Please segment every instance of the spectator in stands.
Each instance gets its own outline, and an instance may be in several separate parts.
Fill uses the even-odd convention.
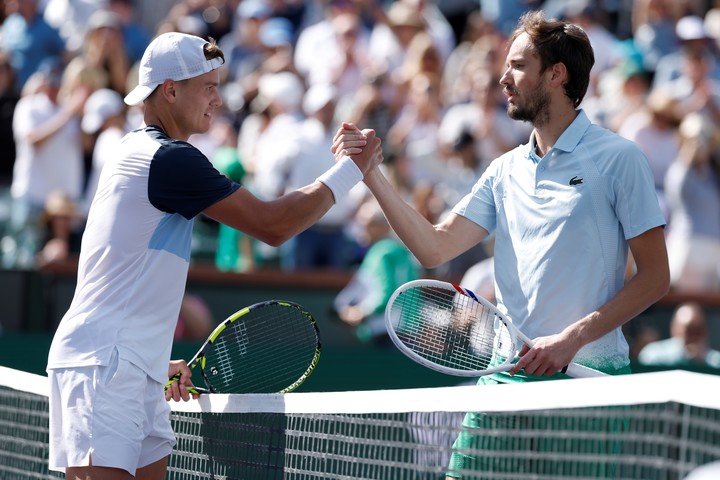
[[[84,106],[81,124],[82,131],[93,138],[92,157],[92,162],[82,202],[82,210],[84,217],[88,213],[98,185],[100,174],[104,165],[115,155],[120,141],[127,131],[126,124],[125,105],[120,94],[110,89],[98,89],[89,96]]]
[[[720,64],[717,60],[716,54],[712,44],[713,41],[705,29],[703,18],[696,15],[688,15],[679,19],[675,25],[676,37],[680,43],[676,49],[660,58],[654,71],[653,87],[658,87],[674,81],[681,77],[687,75],[688,61],[693,62],[701,59],[708,75],[715,80],[720,80]]]
[[[26,84],[27,94],[22,96],[16,107],[13,122],[13,129],[17,150],[11,189],[12,210],[9,228],[4,241],[3,262],[5,266],[31,266],[39,246],[39,223],[48,194],[55,191],[61,192],[74,202],[78,202],[81,196],[84,174],[83,151],[80,133],[80,118],[86,99],[94,88],[73,72],[62,73],[62,65],[57,61],[46,63]]]
[[[367,41],[368,33],[356,8],[337,10],[327,8],[331,14],[327,19],[309,27],[300,33],[295,52],[295,61],[299,71],[304,77],[308,85],[321,84],[333,84],[337,89],[339,98],[355,95],[362,83],[364,72],[370,65],[367,55]],[[321,48],[323,52],[321,56],[310,50],[313,46]],[[352,6],[352,2],[346,2],[347,5]]]
[[[253,188],[258,195],[265,199],[278,198],[285,190],[285,182],[291,166],[290,162],[296,146],[304,115],[301,109],[305,88],[303,82],[296,74],[289,72],[268,73],[260,79],[257,102],[265,104],[269,114],[268,126],[262,131],[256,141],[254,156],[249,161]]]
[[[392,125],[387,135],[388,147],[394,150],[404,150],[411,162],[413,182],[417,183],[424,182],[433,185],[442,180],[445,174],[445,167],[438,154],[438,131],[442,118],[443,111],[440,96],[440,88],[439,77],[424,72],[414,77],[409,84],[408,96],[407,101],[400,111],[397,119]]]
[[[255,270],[256,264],[255,245],[257,241],[248,235],[227,225],[220,223],[218,227],[217,238],[217,246],[214,259],[216,268],[221,271],[245,272]],[[238,135],[229,119],[218,119],[211,128],[211,132],[220,139],[219,144],[211,160],[215,168],[230,179],[242,185],[245,183],[246,172],[239,152],[237,139]]]
[[[121,94],[125,93],[130,64],[121,27],[120,18],[114,13],[103,10],[98,10],[89,19],[86,33],[80,52],[68,63],[68,69],[80,68],[78,64],[83,68],[95,70],[106,78],[104,87],[110,88]]]
[[[56,29],[52,27],[44,20],[37,0],[16,0],[4,3],[9,14],[0,27],[0,47],[11,54],[11,63],[17,77],[17,87],[19,92],[33,73],[37,71],[42,64],[49,59],[62,58],[66,50],[65,43]]]
[[[482,15],[478,10],[470,13],[464,37],[453,50],[444,65],[442,73],[443,92],[442,97],[447,108],[457,103],[469,101],[472,82],[471,78],[475,71],[479,69],[487,70],[489,74],[498,76],[502,67],[500,51],[505,40]]]
[[[238,82],[242,88],[242,92],[244,96],[244,103],[248,103],[256,93],[257,87],[257,77],[262,74],[261,64],[265,56],[265,49],[259,36],[260,28],[272,13],[272,9],[266,2],[259,0],[243,0],[238,6],[235,13],[235,19],[233,29],[219,41],[220,46],[227,54],[227,81]]]
[[[44,238],[40,245],[39,251],[36,258],[36,265],[40,267],[55,262],[65,260],[70,257],[71,253],[76,252],[83,218],[77,204],[63,193],[55,191],[49,194],[46,200],[43,213],[43,219],[42,234]]]
[[[124,98],[127,104],[145,103],[145,127],[127,134],[113,161],[105,165],[83,237],[75,297],[57,329],[48,356],[50,391],[50,469],[65,469],[67,478],[163,478],[175,440],[165,399],[189,400],[190,369],[185,361],[170,362],[172,342],[187,278],[194,218],[201,213],[277,246],[314,223],[368,171],[382,161],[380,142],[370,131],[360,154],[345,157],[313,183],[275,199],[262,200],[218,172],[201,152],[187,142],[190,135],[207,131],[223,103],[218,90],[223,54],[214,42],[180,33],[168,33],[154,38],[141,59],[138,86]],[[168,377],[180,376],[162,395]]]
[[[393,292],[404,283],[418,278],[420,270],[416,260],[403,244],[395,237],[380,207],[374,199],[369,199],[358,209],[356,220],[362,232],[363,242],[367,250],[358,269],[347,286],[336,296],[333,306],[339,318],[347,325],[355,328],[358,340],[383,344],[389,341],[384,319],[385,307]]]
[[[698,113],[692,113],[684,118],[679,129],[681,142],[678,155],[667,171],[665,179],[665,194],[670,216],[670,222],[667,240],[672,288],[677,291],[692,292],[711,292],[720,290],[720,178],[718,170],[717,148],[720,144],[720,132],[712,120]]]
[[[650,72],[655,72],[660,59],[669,54],[676,52],[679,46],[679,40],[676,34],[677,9],[680,4],[672,0],[635,0],[632,5],[632,26],[633,40],[642,56],[642,68]]]
[[[404,1],[396,1],[390,5],[386,14],[383,10],[376,21],[369,40],[368,53],[372,63],[382,66],[392,75],[403,63],[407,54],[407,50],[414,36],[421,32],[427,32],[427,23],[419,9]]]
[[[680,148],[678,138],[678,127],[682,117],[676,100],[667,88],[657,88],[649,94],[643,106],[638,110],[627,117],[619,127],[618,134],[636,143],[648,159],[653,176],[656,192],[662,208],[666,210],[664,189],[666,174],[670,165],[677,157]]]
[[[531,127],[525,124],[519,125],[507,116],[504,106],[504,100],[497,76],[480,63],[472,72],[467,72],[471,90],[468,100],[452,105],[444,112],[438,133],[441,146],[452,146],[465,131],[473,137],[474,154],[478,161],[474,169],[478,174],[476,178],[485,170],[490,162],[509,149],[519,144],[530,135]],[[457,193],[461,195],[470,190],[463,189]]]
[[[677,307],[671,320],[670,331],[670,338],[649,343],[639,352],[638,360],[642,365],[651,366],[659,366],[671,368],[694,367],[708,367],[720,369],[720,352],[709,347],[710,340],[707,316],[701,305],[695,302],[686,302]]]
[[[597,95],[585,101],[583,108],[588,110],[593,119],[611,131],[618,132],[628,117],[640,111],[646,111],[646,101],[651,89],[651,73],[644,69],[640,58],[632,47],[632,43],[623,43],[626,50],[625,55],[613,68],[601,74]]]
[[[618,61],[619,40],[606,27],[602,22],[606,20],[602,14],[602,10],[598,7],[596,2],[589,0],[577,0],[573,2],[566,2],[560,17],[581,27],[587,34],[593,47],[595,58],[595,63],[592,68],[588,95],[595,96],[601,75],[613,66]]]
[[[707,116],[716,123],[720,123],[720,80],[712,76],[710,71],[711,59],[706,52],[691,52],[684,57],[683,68],[680,78],[667,83],[666,87],[668,91],[672,92],[677,104],[677,109],[682,117],[694,112],[699,112]]]
[[[108,10],[116,15],[119,20],[127,57],[130,65],[134,64],[140,60],[145,49],[151,40],[150,36],[143,26],[136,21],[136,15],[135,8],[132,0],[109,0],[108,6]]]
[[[357,209],[367,192],[363,185],[359,184],[350,191],[348,196],[338,200],[325,215],[312,226],[292,239],[285,254],[288,258],[283,262],[284,268],[306,270],[316,268],[330,268],[340,270],[348,268],[352,260],[352,243],[346,232],[347,224],[351,222]],[[315,84],[308,89],[303,100],[303,110],[307,117],[303,122],[297,144],[297,150],[291,161],[286,190],[293,190],[311,181],[332,166],[333,160],[323,154],[331,149],[335,129],[335,112],[338,93],[336,88],[329,84]]]

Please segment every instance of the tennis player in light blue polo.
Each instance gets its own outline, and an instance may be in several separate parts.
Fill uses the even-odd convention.
[[[628,372],[628,345],[622,334],[622,326],[661,298],[669,289],[669,272],[664,233],[665,220],[658,205],[648,161],[636,145],[590,122],[580,106],[588,88],[595,55],[586,33],[577,25],[544,17],[542,10],[523,15],[509,40],[505,68],[499,81],[507,100],[507,113],[514,120],[531,122],[533,129],[529,142],[494,160],[466,197],[440,223],[433,225],[402,198],[378,168],[369,171],[363,179],[380,204],[393,229],[426,269],[436,267],[458,256],[494,233],[496,302],[534,342],[533,347],[523,346],[517,361],[509,372],[482,378],[481,383],[502,383],[563,376],[559,372],[572,361],[610,373]],[[492,473],[482,478],[495,478],[492,474],[507,473],[507,479],[544,474],[541,461],[518,465],[512,452],[517,446],[487,432],[493,430],[491,415],[467,413],[448,468],[447,478],[479,478],[476,472]],[[346,153],[361,139],[359,128],[346,123],[334,141],[336,155]],[[591,472],[607,472],[602,455],[589,466]],[[532,448],[552,450],[557,447],[537,441]],[[632,256],[634,273],[626,277],[629,252]],[[609,443],[601,451],[612,452],[615,446]]]
[[[608,302],[624,285],[628,252],[627,240],[666,223],[659,207],[647,161],[635,144],[596,125],[581,110],[543,158],[537,156],[534,134],[527,144],[518,147],[492,163],[470,193],[454,207],[453,212],[496,234],[495,251],[497,303],[531,339],[563,331],[571,323]],[[619,328],[581,348],[575,357],[575,362],[611,373],[624,369],[629,365],[627,341]],[[520,373],[514,376],[504,373],[494,376],[504,382],[533,379]]]

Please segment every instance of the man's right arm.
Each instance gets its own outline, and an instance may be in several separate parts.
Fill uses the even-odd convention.
[[[456,257],[482,241],[488,235],[487,231],[478,225],[462,216],[452,213],[444,220],[435,226],[424,217],[401,197],[396,190],[383,175],[379,168],[375,168],[365,175],[364,181],[377,200],[394,231],[425,268],[434,268]]]

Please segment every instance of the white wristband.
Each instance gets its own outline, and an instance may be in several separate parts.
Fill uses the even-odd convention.
[[[361,171],[352,159],[345,155],[341,160],[315,180],[326,185],[332,192],[336,203],[339,198],[345,197],[349,193],[350,189],[363,179],[363,175]]]

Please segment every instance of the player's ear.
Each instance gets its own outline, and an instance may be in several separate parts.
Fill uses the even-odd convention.
[[[176,82],[172,80],[165,80],[161,86],[160,84],[161,95],[170,103],[174,103],[176,99],[177,87]]]
[[[563,85],[567,80],[567,68],[565,64],[561,62],[557,62],[550,68],[551,74],[551,82],[558,87]]]

